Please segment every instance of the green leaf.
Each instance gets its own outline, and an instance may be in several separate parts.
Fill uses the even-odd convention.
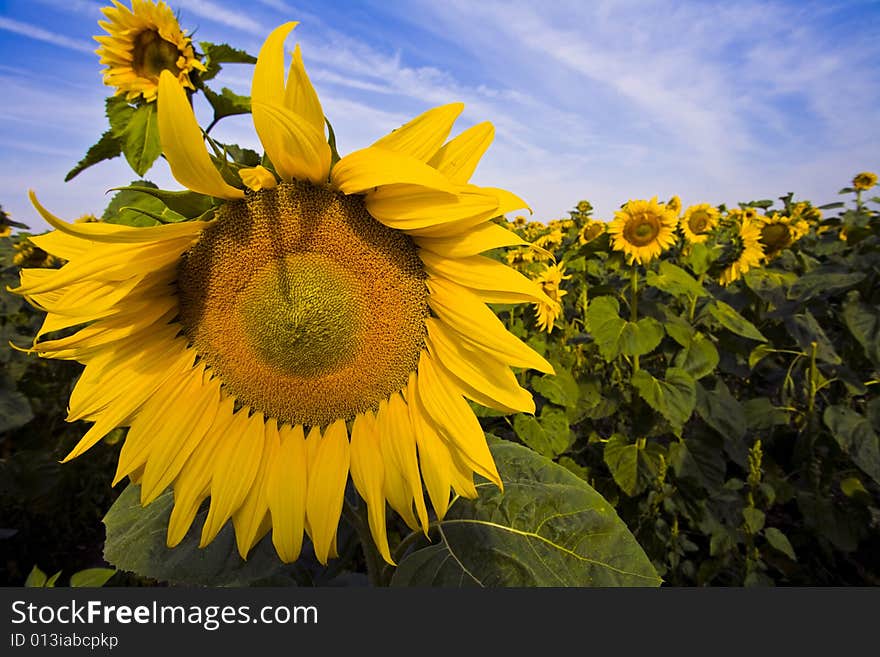
[[[665,315],[664,326],[666,333],[682,347],[688,347],[690,344],[696,331],[690,323],[667,309]]]
[[[697,384],[697,396],[696,411],[705,422],[723,437],[725,450],[731,458],[743,467],[747,467],[747,447],[743,441],[747,428],[746,415],[741,404],[730,392],[724,382],[718,379],[714,391],[709,391]]]
[[[848,289],[858,284],[865,278],[865,274],[853,272],[831,272],[824,268],[818,268],[803,275],[792,285],[788,297],[802,302],[819,296],[828,295]]]
[[[105,112],[111,127],[112,134],[118,138],[122,138],[135,111],[134,107],[128,104],[122,95],[107,97],[105,104]]]
[[[155,185],[146,181],[134,181],[129,188],[122,188],[112,198],[102,216],[102,220],[108,223],[121,224],[135,226],[147,226],[158,225],[158,221],[150,217],[150,215],[161,215],[166,208],[165,204],[160,200],[144,193],[142,188]],[[144,210],[150,214],[146,215],[138,210]]]
[[[876,366],[880,366],[880,314],[878,314],[877,309],[861,302],[857,291],[852,291],[847,296],[842,309],[842,315],[844,322],[852,335],[862,347],[869,360]]]
[[[124,131],[120,136],[122,143],[122,151],[133,170],[140,176],[144,175],[151,167],[162,151],[161,143],[159,138],[158,119],[156,103],[147,103],[137,108],[132,114]]]
[[[843,405],[833,405],[826,408],[823,415],[823,420],[842,450],[849,455],[853,462],[876,482],[880,484],[880,446],[877,435],[868,419],[857,412]]]
[[[777,350],[768,344],[758,344],[751,352],[748,360],[749,368],[753,370],[760,361],[772,354],[777,353]]]
[[[798,561],[795,552],[789,540],[784,533],[777,528],[773,527],[766,527],[763,533],[764,537],[773,548],[789,557],[793,561]]]
[[[457,499],[444,520],[437,524],[438,543],[412,553],[402,560],[392,579],[392,586],[500,587],[657,586],[661,581],[646,554],[610,505],[584,481],[564,468],[524,447],[505,441],[492,441],[490,447],[505,487],[504,493],[485,481],[478,484],[479,496],[476,500]]]
[[[199,77],[203,81],[214,78],[221,69],[221,64],[226,63],[243,63],[252,64],[256,63],[256,58],[245,51],[233,48],[226,44],[216,44],[206,41],[202,41],[198,43],[205,56],[205,61],[206,71],[202,72]]]
[[[556,375],[545,375],[533,377],[531,381],[532,388],[551,402],[567,408],[573,408],[577,406],[580,395],[578,384],[569,370],[562,367],[554,366]]]
[[[633,376],[631,382],[638,391],[640,395],[651,407],[665,417],[676,429],[680,429],[690,417],[696,404],[696,393],[694,377],[680,368],[672,367],[666,370],[665,378],[661,380],[654,377],[645,370],[639,370]]]
[[[28,397],[16,390],[4,386],[0,388],[0,433],[13,430],[25,425],[30,422],[35,417]]]
[[[124,191],[149,195],[159,200],[171,211],[188,219],[194,219],[201,216],[213,207],[210,197],[191,191],[168,191],[145,185],[138,185],[134,183],[126,187],[111,188],[111,191]],[[138,198],[135,196],[129,196],[125,198]],[[159,207],[153,203],[150,207]]]
[[[259,541],[245,562],[238,555],[231,523],[227,523],[216,539],[203,549],[198,547],[201,527],[206,517],[207,509],[203,508],[198,514],[188,534],[176,548],[167,548],[165,541],[168,522],[173,504],[173,494],[170,489],[161,494],[155,501],[145,508],[140,506],[140,486],[130,484],[119,496],[103,519],[106,529],[104,559],[118,569],[171,583],[213,586],[245,586],[269,583],[290,585],[296,583],[296,575],[302,566],[281,564],[269,538]]]
[[[697,437],[692,437],[670,444],[669,449],[669,463],[678,478],[693,480],[709,491],[719,490],[723,485],[726,472],[726,464],[720,444],[720,438],[713,435],[704,435]]]
[[[203,91],[214,111],[214,122],[218,121],[224,117],[250,113],[251,111],[251,100],[249,96],[240,95],[225,87],[221,89],[221,93],[217,93],[205,86]]]
[[[549,406],[544,406],[541,411],[540,418],[524,414],[519,414],[515,416],[513,421],[514,431],[520,440],[538,453],[551,458],[555,457],[567,450],[571,444],[573,437],[571,433],[567,416],[563,410]]]
[[[45,586],[47,581],[47,576],[38,566],[34,565],[31,570],[25,581],[24,586],[31,588],[41,588]]]
[[[675,296],[684,297],[699,297],[709,295],[701,284],[683,269],[667,261],[661,261],[658,272],[648,271],[646,280],[648,285]]]
[[[685,371],[696,379],[702,378],[712,373],[718,365],[720,358],[716,346],[702,333],[696,332],[692,337],[686,347],[677,354],[673,362],[674,366]]]
[[[604,460],[616,483],[628,496],[633,497],[643,492],[658,475],[661,461],[665,456],[663,449],[657,444],[640,441],[631,444],[625,436],[615,433],[605,444],[603,455]]]
[[[802,314],[789,315],[785,317],[785,325],[789,333],[795,340],[800,348],[807,354],[811,354],[812,344],[816,343],[816,358],[820,361],[832,364],[841,364],[842,360],[836,352],[832,343],[821,326],[808,309]]]
[[[108,568],[91,568],[79,571],[70,576],[70,587],[101,587],[118,571]]]
[[[749,429],[758,430],[768,430],[775,426],[787,425],[790,421],[790,416],[788,411],[774,406],[770,399],[763,397],[753,398],[742,403],[742,407],[745,415],[746,424]]]
[[[590,332],[599,349],[602,356],[609,362],[621,354],[633,356],[650,353],[658,346],[664,334],[663,325],[649,316],[632,323],[619,317],[619,304],[616,299],[608,296],[601,296],[593,299],[588,306],[586,317]]]
[[[747,530],[752,534],[757,534],[764,527],[765,519],[765,515],[761,510],[751,507],[747,507],[743,509],[742,513]]]
[[[712,264],[717,258],[719,253],[718,249],[712,249],[705,244],[700,243],[690,245],[686,254],[682,256],[681,261],[689,267],[698,276],[705,274],[709,269]]]
[[[707,306],[709,314],[713,317],[725,328],[741,336],[766,343],[767,340],[754,325],[739,314],[734,308],[722,301],[715,300]]]
[[[77,165],[66,174],[64,181],[67,182],[71,180],[77,175],[87,168],[102,161],[112,159],[118,156],[122,153],[122,142],[113,134],[112,130],[108,130],[103,133],[98,142],[91,146],[84,157],[77,164]]]

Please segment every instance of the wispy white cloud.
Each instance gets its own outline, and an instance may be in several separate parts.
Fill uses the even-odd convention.
[[[63,48],[86,53],[92,53],[95,48],[86,42],[47,30],[35,25],[15,20],[4,16],[0,16],[0,29],[18,34],[33,39],[45,42]]]
[[[269,32],[248,13],[231,9],[224,5],[207,0],[177,0],[176,4],[193,14],[223,25],[255,35],[264,36]],[[240,3],[235,3],[236,7],[242,7]]]

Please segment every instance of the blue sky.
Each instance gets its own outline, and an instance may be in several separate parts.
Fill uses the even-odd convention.
[[[458,100],[467,105],[455,131],[488,119],[496,125],[496,138],[472,182],[511,189],[529,202],[539,220],[563,217],[581,198],[590,200],[603,220],[629,198],[682,196],[684,204],[733,202],[778,197],[788,192],[820,204],[837,200],[837,192],[857,171],[880,171],[880,9],[879,0],[677,2],[669,0],[560,1],[551,3],[444,0],[330,2],[271,0],[171,0],[182,24],[198,40],[226,42],[255,54],[270,29],[290,19],[302,22],[287,44],[301,43],[305,63],[335,129],[341,154],[367,145],[428,107]],[[102,105],[109,89],[102,86],[95,42],[102,3],[89,0],[9,0],[0,6],[0,206],[37,231],[46,227],[27,202],[26,191],[32,187],[51,211],[70,219],[87,212],[100,214],[109,199],[105,191],[135,178],[121,158],[98,164],[66,184],[62,178],[106,128]],[[222,120],[214,133],[219,139],[259,148],[248,116]],[[252,66],[230,64],[216,82],[247,94]],[[161,160],[145,176],[165,188],[180,189]],[[208,109],[198,104],[197,113],[207,124]]]

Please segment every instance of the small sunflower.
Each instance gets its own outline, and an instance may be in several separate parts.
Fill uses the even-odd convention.
[[[36,238],[29,238],[13,245],[14,252],[13,257],[13,264],[22,267],[31,268],[29,267],[46,268],[53,267],[59,263],[59,259],[33,244],[30,240]]]
[[[627,202],[621,210],[615,212],[615,217],[609,224],[607,229],[613,240],[613,248],[624,253],[637,263],[644,264],[657,257],[674,243],[674,231],[678,222],[676,214],[654,198],[649,201],[643,200],[632,200]]]
[[[545,269],[536,276],[535,280],[541,287],[548,298],[547,300],[539,301],[534,304],[539,329],[548,333],[552,332],[555,321],[562,313],[562,297],[568,293],[561,288],[562,281],[570,279],[571,275],[566,275],[564,263],[560,263],[545,265]]]
[[[705,242],[709,234],[717,224],[720,214],[717,208],[707,203],[688,206],[680,225],[683,233],[686,239],[689,243],[701,243]]]
[[[69,419],[95,422],[64,460],[79,456],[117,426],[129,426],[114,479],[140,482],[141,503],[148,504],[170,485],[175,495],[166,543],[176,546],[188,531],[203,500],[211,498],[200,544],[208,545],[231,518],[242,557],[268,532],[282,560],[297,560],[306,531],[321,563],[336,553],[336,535],[348,476],[367,504],[369,523],[378,551],[392,562],[385,526],[386,502],[414,529],[430,526],[423,484],[437,517],[443,517],[454,494],[475,498],[474,473],[502,486],[482,429],[466,399],[507,412],[535,412],[531,394],[518,385],[511,366],[552,372],[551,364],[507,331],[486,303],[551,302],[538,284],[480,252],[527,243],[491,219],[527,205],[510,192],[467,183],[495,133],[490,123],[481,123],[446,141],[462,104],[433,108],[368,147],[348,154],[332,166],[322,107],[306,73],[298,46],[286,78],[284,42],[297,23],[286,23],[272,32],[259,52],[251,92],[254,126],[273,168],[241,170],[247,191],[226,181],[213,164],[179,77],[163,70],[158,84],[158,124],[164,154],[176,179],[191,191],[217,199],[215,218],[140,228],[100,223],[65,223],[31,200],[55,230],[33,240],[42,248],[70,260],[61,270],[24,269],[18,292],[49,312],[32,348],[44,357],[77,360],[86,367],[69,400]],[[79,326],[70,337],[40,340],[46,333]]]
[[[761,223],[743,216],[740,223],[738,233],[734,238],[736,251],[735,260],[721,273],[719,281],[722,285],[727,286],[744,275],[748,270],[761,264],[765,257],[761,242]]]
[[[101,64],[107,66],[103,73],[104,84],[116,88],[116,95],[125,94],[127,101],[135,101],[140,95],[148,102],[156,99],[160,75],[164,71],[168,71],[186,88],[195,89],[189,75],[194,71],[205,71],[205,67],[195,54],[191,40],[181,28],[173,12],[165,2],[152,3],[148,0],[132,0],[131,10],[117,0],[113,0],[114,7],[106,7],[101,10],[108,20],[98,23],[108,34],[93,37],[101,45],[95,52],[99,55]]]
[[[759,223],[760,229],[760,241],[765,255],[768,259],[773,258],[785,249],[790,247],[800,236],[800,232],[796,227],[791,217],[774,213],[763,217]]]
[[[665,205],[667,209],[673,212],[678,216],[680,214],[682,207],[682,203],[680,197],[675,195],[669,199]]]
[[[870,172],[862,172],[853,177],[852,184],[855,189],[859,191],[865,191],[873,187],[877,184],[878,180],[877,174]]]
[[[603,221],[588,219],[579,232],[578,237],[579,244],[586,245],[604,234],[606,230],[606,225]]]

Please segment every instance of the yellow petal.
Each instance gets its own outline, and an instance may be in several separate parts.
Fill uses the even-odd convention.
[[[438,255],[449,258],[460,258],[479,254],[492,249],[509,246],[529,245],[526,241],[514,232],[500,225],[487,222],[470,229],[463,233],[449,236],[431,237],[415,237],[416,245]]]
[[[207,517],[203,526],[199,547],[203,547],[211,542],[234,512],[238,510],[247,495],[257,473],[265,443],[265,424],[261,412],[249,417],[249,409],[245,407],[237,413],[222,444],[216,454],[210,488],[211,501]]]
[[[423,249],[419,254],[429,275],[447,279],[472,290],[485,302],[503,303],[539,302],[552,304],[552,300],[544,293],[538,284],[517,271],[497,261],[478,255],[455,259],[443,257]]]
[[[239,169],[239,174],[244,184],[250,189],[254,191],[258,191],[262,189],[273,189],[277,184],[275,177],[270,171],[261,165],[256,167]]]
[[[369,527],[376,546],[385,561],[395,566],[390,553],[387,535],[386,520],[386,501],[383,493],[385,469],[378,437],[376,433],[375,420],[371,412],[368,411],[357,416],[354,421],[351,436],[351,476],[355,487],[367,505]]]
[[[504,325],[490,309],[475,295],[465,288],[450,281],[435,277],[427,281],[429,292],[429,305],[440,320],[460,337],[478,346],[499,359],[513,366],[530,368],[549,374],[554,372],[552,365],[525,343],[508,331]]]
[[[442,324],[432,317],[425,320],[427,331],[426,343],[437,364],[451,374],[449,378],[459,384],[458,388],[465,396],[482,405],[509,413],[525,412],[534,414],[535,404],[531,394],[520,386],[511,370],[501,362],[489,356],[482,350],[468,347],[468,343],[457,339],[446,330]]]
[[[444,517],[449,505],[452,476],[452,464],[448,449],[434,430],[432,424],[426,418],[417,391],[416,375],[412,374],[408,386],[407,399],[411,422],[416,437],[421,473],[435,512],[439,520]]]
[[[319,98],[305,70],[299,45],[297,43],[293,55],[293,59],[289,71],[284,101],[286,107],[301,117],[323,137],[325,130],[325,118]]]
[[[330,169],[331,153],[325,138],[299,116],[280,105],[255,102],[251,103],[254,126],[268,156],[283,180],[308,180],[316,184],[325,182]]]
[[[263,452],[255,478],[243,502],[238,510],[234,512],[232,518],[235,530],[236,543],[240,556],[245,559],[252,548],[271,526],[266,520],[269,509],[267,493],[267,484],[270,472],[274,465],[280,446],[280,439],[276,421],[272,419],[265,423],[265,439]]]
[[[392,456],[407,486],[407,498],[414,500],[418,518],[421,526],[426,535],[428,530],[428,517],[422,489],[422,482],[418,463],[415,434],[413,430],[407,406],[400,393],[395,393],[389,397],[386,424],[380,434],[380,441],[383,446],[383,450],[387,450]]]
[[[380,403],[376,414],[375,429],[378,436],[383,461],[385,465],[384,495],[390,505],[401,517],[407,525],[414,531],[419,529],[419,524],[413,512],[413,497],[410,491],[410,487],[397,464],[397,458],[388,437],[391,431],[388,407],[388,400],[383,399]]]
[[[253,72],[251,92],[251,102],[282,105],[285,97],[284,78],[284,42],[291,31],[297,26],[299,22],[287,22],[273,30],[261,46]]]
[[[494,128],[491,123],[485,122],[474,126],[464,131],[441,148],[428,163],[440,171],[455,183],[463,184],[468,182],[480,160],[494,138]]]
[[[436,154],[449,134],[455,121],[464,109],[463,103],[451,103],[427,111],[375,142],[372,146],[406,154],[418,160],[426,162]]]
[[[338,420],[327,428],[317,448],[313,464],[309,474],[306,513],[311,530],[311,534],[317,559],[323,564],[327,563],[328,557],[333,546],[343,505],[344,493],[350,465],[350,451],[346,426],[344,420]]]
[[[173,175],[178,182],[193,191],[210,196],[228,199],[243,198],[244,194],[241,190],[227,184],[213,164],[205,147],[203,136],[185,92],[175,77],[168,70],[163,70],[160,75],[157,101],[159,133],[163,152],[167,159]]]
[[[434,427],[446,442],[471,469],[502,488],[502,483],[479,422],[462,396],[454,391],[449,382],[444,380],[427,352],[422,352],[419,363],[417,383],[419,399]]]
[[[464,187],[465,193],[479,195],[488,199],[495,198],[495,204],[493,208],[480,213],[469,216],[456,216],[452,221],[441,221],[420,227],[407,228],[407,233],[414,237],[435,238],[445,238],[461,235],[482,223],[517,209],[528,208],[526,202],[518,196],[503,189],[487,187],[479,187],[468,185]]]
[[[266,489],[268,504],[271,512],[273,529],[272,541],[281,559],[288,563],[296,560],[300,554],[305,526],[307,487],[307,457],[304,433],[301,425],[290,426],[285,424],[279,430],[280,443],[276,458],[271,467]]]
[[[434,168],[408,155],[379,148],[368,147],[351,153],[342,158],[333,168],[331,174],[331,181],[334,187],[346,194],[359,194],[386,185],[416,185],[453,194],[457,192],[454,185]]]

